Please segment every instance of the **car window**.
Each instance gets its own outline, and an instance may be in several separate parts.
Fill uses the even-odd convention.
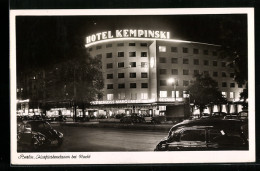
[[[232,130],[218,130],[220,131],[220,135],[217,130],[210,130],[210,132],[209,134],[211,142],[216,142],[220,145],[227,145],[231,146],[236,145],[241,145],[245,143],[245,142],[241,136],[239,132],[240,131]]]
[[[201,129],[197,129],[193,130],[186,130],[182,132],[180,140],[183,141],[205,141],[205,130]]]

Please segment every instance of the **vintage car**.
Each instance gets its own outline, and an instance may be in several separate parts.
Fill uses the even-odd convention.
[[[157,144],[155,151],[187,151],[210,150],[248,150],[248,140],[246,131],[245,127],[248,127],[246,123],[239,120],[230,120],[212,119],[204,120],[186,120],[173,126],[170,130],[168,136],[166,137]]]
[[[63,141],[63,134],[60,132],[52,128],[48,122],[44,121],[25,121],[18,126],[17,136],[17,140],[18,146],[20,145],[24,145],[29,147],[33,149],[33,150],[37,150],[41,148],[53,146],[57,146],[57,147],[61,145]]]

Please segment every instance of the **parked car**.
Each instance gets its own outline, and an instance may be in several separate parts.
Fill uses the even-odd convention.
[[[225,116],[224,119],[227,120],[233,120],[231,119],[236,120],[238,119],[238,115],[236,114],[229,114]]]
[[[228,114],[224,112],[213,112],[211,117],[213,118],[217,118],[222,119]]]
[[[120,119],[120,122],[125,123],[141,123],[145,122],[145,119],[143,117],[139,116],[137,115],[139,114],[132,114],[129,116],[125,116]]]
[[[248,111],[242,111],[238,113],[238,119],[245,121],[249,120],[248,119]]]
[[[56,146],[58,146],[57,147],[61,145],[63,141],[63,134],[57,130],[53,129],[49,123],[45,121],[25,121],[18,127],[17,136],[17,141],[18,145],[24,145],[28,146],[32,148],[32,150],[37,150],[45,147]]]
[[[237,120],[206,119],[204,120],[186,120],[173,126],[170,130],[168,136],[166,137],[157,144],[155,151],[187,151],[208,150],[248,150],[248,141],[245,130],[243,127],[245,124],[244,122]]]
[[[160,124],[161,122],[165,122],[166,121],[166,117],[164,116],[156,116],[152,117],[152,118],[151,122],[155,124]]]

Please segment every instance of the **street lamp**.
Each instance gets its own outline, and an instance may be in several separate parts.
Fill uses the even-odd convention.
[[[175,84],[176,80],[174,78],[170,78],[169,77],[168,82],[171,86],[173,83],[174,87],[174,93],[175,103],[176,101],[176,82]]]

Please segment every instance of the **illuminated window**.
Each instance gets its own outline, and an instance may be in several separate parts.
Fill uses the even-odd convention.
[[[118,88],[121,89],[125,88],[125,84],[123,83],[119,84],[118,83]]]
[[[147,43],[140,43],[140,46],[147,47]]]
[[[226,77],[226,72],[222,72],[222,77]]]
[[[148,68],[148,63],[146,62],[141,62],[141,68]]]
[[[171,63],[178,64],[178,58],[171,58]]]
[[[136,73],[135,72],[131,72],[130,74],[130,78],[136,78]]]
[[[213,77],[218,77],[218,72],[213,72]]]
[[[141,88],[148,88],[148,83],[141,83]]]
[[[222,96],[225,98],[227,98],[227,92],[222,92]]]
[[[107,74],[107,79],[113,79],[113,74]]]
[[[166,75],[167,73],[167,69],[160,69],[159,71],[160,75]]]
[[[166,63],[166,58],[164,57],[159,57],[159,62],[162,63]]]
[[[141,57],[147,57],[147,52],[141,52]]]
[[[230,98],[233,98],[231,99],[235,98],[235,93],[234,92],[230,92]]]
[[[118,78],[124,78],[124,73],[118,73]]]
[[[142,72],[141,74],[141,78],[148,78],[148,73],[146,72]]]
[[[183,91],[183,98],[189,98],[189,95],[187,91]]]
[[[141,93],[141,99],[144,100],[148,99],[148,93]]]
[[[136,83],[130,83],[130,88],[136,88]]]
[[[113,68],[113,63],[108,63],[107,65],[107,69],[112,68]]]
[[[194,48],[193,50],[193,54],[199,54],[199,49]]]
[[[124,57],[124,52],[118,52],[118,57]]]
[[[178,69],[172,69],[171,71],[172,75],[178,75]]]
[[[117,46],[122,47],[120,46],[124,46],[124,43],[118,43]]]
[[[177,47],[171,47],[171,52],[178,52],[178,51]]]
[[[183,48],[183,53],[188,53],[188,48],[184,47]]]
[[[213,66],[218,66],[218,62],[217,61],[213,61]]]
[[[123,68],[124,66],[124,62],[119,62],[118,64],[118,68]]]
[[[124,100],[125,98],[125,93],[121,92],[123,93],[118,93],[118,99],[120,100]]]
[[[160,91],[160,97],[167,97],[167,91]]]
[[[199,59],[194,59],[193,61],[194,65],[199,65]]]
[[[176,98],[179,98],[179,91],[172,91],[172,96],[174,99],[176,95]]]
[[[209,61],[208,60],[204,60],[204,65],[207,66],[209,65]]]
[[[160,86],[166,86],[167,85],[167,81],[165,80],[160,80]]]
[[[101,46],[96,46],[96,50],[101,49],[103,47]]]
[[[183,80],[183,86],[189,86],[189,81],[185,80]]]
[[[136,62],[130,62],[129,65],[129,67],[134,68],[132,67],[136,67]]]
[[[222,87],[227,87],[227,83],[226,82],[222,82]]]
[[[203,53],[204,55],[208,55],[208,53],[209,55],[208,50],[204,50]]]
[[[166,46],[159,46],[159,52],[166,52]]]
[[[136,52],[129,52],[129,57],[136,57]]]
[[[185,58],[183,60],[183,64],[189,64],[189,59]]]
[[[113,89],[113,84],[107,84],[107,89]]]
[[[189,75],[189,70],[185,69],[183,71],[183,75]]]
[[[235,83],[230,83],[230,88],[234,88],[235,87]]]
[[[112,94],[107,94],[107,100],[113,100],[114,99],[114,95]]]
[[[112,58],[112,53],[106,53],[106,58]]]
[[[129,43],[129,46],[135,46],[135,43]]]
[[[106,48],[112,47],[112,44],[106,44]]]

